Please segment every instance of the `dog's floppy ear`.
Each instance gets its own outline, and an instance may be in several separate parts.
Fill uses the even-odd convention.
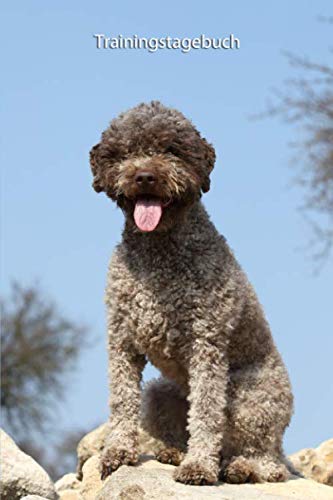
[[[104,189],[102,184],[101,181],[100,174],[100,170],[98,166],[98,151],[100,147],[100,146],[99,142],[98,144],[94,145],[90,151],[90,164],[91,168],[94,178],[93,183],[92,185],[96,192],[100,192]]]
[[[203,138],[202,141],[203,141],[206,167],[207,171],[205,172],[201,188],[203,193],[205,193],[209,191],[210,187],[210,180],[209,176],[214,167],[216,156],[214,147]]]

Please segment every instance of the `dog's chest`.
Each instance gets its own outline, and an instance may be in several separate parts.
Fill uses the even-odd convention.
[[[190,342],[192,331],[191,326],[192,322],[193,300],[193,295],[190,289],[175,283],[170,283],[166,286],[159,283],[155,285],[150,280],[150,287],[144,281],[136,284],[136,292],[132,299],[133,301],[132,308],[135,319],[136,328],[133,336],[137,349],[151,357],[158,353],[168,358],[172,358]]]
[[[207,272],[207,266],[198,265],[199,256],[183,256],[176,255],[163,258],[155,257],[143,266],[142,257],[127,259],[114,259],[110,275],[109,300],[120,313],[122,325],[118,324],[113,330],[122,331],[121,335],[129,336],[137,351],[148,356],[157,366],[167,360],[184,360],[187,355],[194,333],[194,326],[203,296],[210,292],[210,287],[204,278]]]

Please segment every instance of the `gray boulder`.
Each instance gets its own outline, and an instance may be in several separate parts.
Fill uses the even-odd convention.
[[[327,485],[333,486],[333,439],[329,439],[316,448],[314,449],[309,448],[300,450],[289,457],[290,460],[296,469],[301,472],[304,477],[314,480]]]
[[[61,477],[55,484],[55,488],[58,493],[61,491],[79,489],[81,485],[79,480],[77,479],[76,474],[72,473],[68,473]]]
[[[20,450],[13,440],[0,428],[0,437],[1,447],[0,454],[1,466],[0,495],[2,500],[13,500],[20,499],[27,495],[34,495],[51,500],[55,500],[58,498],[52,481],[44,469],[33,459]]]

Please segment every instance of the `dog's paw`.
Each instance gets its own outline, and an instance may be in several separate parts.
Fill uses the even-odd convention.
[[[170,464],[178,466],[180,464],[184,457],[184,453],[178,449],[174,447],[168,447],[170,448],[165,448],[159,451],[156,455],[156,459],[160,462],[166,464]]]
[[[179,482],[186,484],[197,485],[210,485],[216,483],[218,479],[217,473],[210,467],[206,464],[198,460],[191,460],[182,463],[176,470],[174,474],[174,479]]]
[[[126,449],[111,447],[104,450],[100,458],[100,469],[101,479],[103,480],[122,465],[133,465],[137,463],[138,459],[138,452],[134,449]]]
[[[262,475],[264,481],[273,482],[283,482],[289,479],[290,479],[291,475],[287,468],[284,464],[278,464],[280,465],[274,464],[273,463],[266,466],[265,471]]]
[[[238,484],[249,482],[250,483],[275,482],[282,482],[287,480],[290,476],[289,472],[284,464],[278,464],[273,461],[258,458],[254,459],[250,459],[240,456],[230,461],[230,463],[226,466],[221,475],[221,480],[229,483]]]
[[[250,461],[243,457],[237,457],[230,462],[223,471],[221,475],[221,480],[228,483],[235,484],[242,484],[248,482],[256,482],[255,479],[259,476],[254,466],[254,463]]]

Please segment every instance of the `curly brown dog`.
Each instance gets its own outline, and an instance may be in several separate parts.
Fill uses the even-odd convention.
[[[110,430],[101,459],[102,478],[106,476],[123,464],[135,464],[138,459],[138,427],[141,415],[143,427],[165,444],[157,457],[160,461],[179,465],[175,471],[175,480],[191,484],[213,484],[220,478],[230,483],[282,481],[289,477],[288,463],[282,449],[283,434],[290,421],[293,401],[288,375],[272,338],[269,327],[254,291],[240,267],[223,236],[219,235],[200,201],[201,194],[209,190],[209,177],[215,162],[215,150],[180,112],[164,107],[159,101],[140,105],[113,120],[97,145],[91,149],[91,164],[96,192],[104,191],[123,211],[126,218],[122,241],[116,248],[110,263],[106,296],[108,319],[111,407]],[[162,372],[162,378],[148,383],[141,397],[141,374],[148,359]]]

